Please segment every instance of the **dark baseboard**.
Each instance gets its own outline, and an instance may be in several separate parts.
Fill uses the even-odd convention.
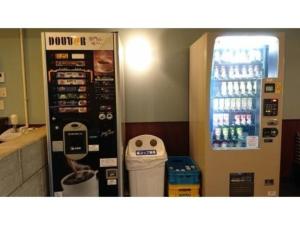
[[[293,167],[293,163],[295,148],[295,141],[296,133],[300,131],[300,119],[286,119],[282,121],[282,131],[281,152],[281,177],[283,178],[287,178],[291,176],[292,174]]]

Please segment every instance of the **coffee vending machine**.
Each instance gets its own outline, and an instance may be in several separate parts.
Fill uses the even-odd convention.
[[[189,122],[190,154],[200,167],[202,174],[202,195],[207,196],[279,196],[281,142],[282,122],[285,43],[284,34],[272,32],[265,33],[251,32],[221,32],[219,33],[206,33],[190,46],[189,109]]]
[[[121,67],[121,58],[120,44],[117,33],[86,33],[64,32],[46,32],[41,35],[42,41],[45,99],[47,131],[50,196],[123,196],[123,142],[124,138],[123,125],[123,79]]]

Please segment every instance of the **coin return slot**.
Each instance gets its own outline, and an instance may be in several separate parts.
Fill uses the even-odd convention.
[[[266,186],[270,186],[274,185],[274,179],[265,179],[264,185]]]
[[[271,126],[275,126],[278,125],[278,121],[274,119],[275,120],[271,120],[267,122],[267,125]]]

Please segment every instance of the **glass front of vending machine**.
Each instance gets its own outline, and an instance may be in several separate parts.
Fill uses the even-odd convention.
[[[215,39],[211,71],[210,94],[210,138],[212,149],[216,151],[225,150],[260,150],[262,104],[261,103],[263,87],[263,79],[269,79],[278,78],[279,42],[278,37],[270,36],[245,36],[219,36]]]

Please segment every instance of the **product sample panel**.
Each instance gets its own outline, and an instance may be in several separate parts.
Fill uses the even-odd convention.
[[[278,41],[275,37],[261,36],[222,36],[216,38],[213,53],[210,96],[210,129],[212,146],[214,150],[224,150],[229,149],[233,150],[248,149],[259,149],[260,124],[261,112],[260,105],[262,93],[262,80],[266,78],[273,78],[277,76],[277,66],[278,54],[274,49],[278,45]],[[266,113],[274,115],[273,109],[270,104],[264,103],[264,116]],[[265,92],[272,92],[276,88],[271,85],[265,85]]]
[[[70,196],[118,196],[117,153],[116,89],[114,49],[114,35],[110,33],[45,33],[46,51],[45,51],[47,79],[49,120],[53,182],[53,190],[55,195]],[[114,171],[115,176],[107,176],[108,171]]]

